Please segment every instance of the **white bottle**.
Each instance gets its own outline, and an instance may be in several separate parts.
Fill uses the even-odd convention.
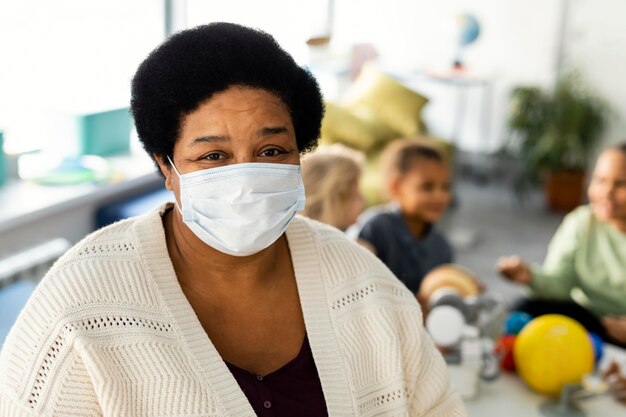
[[[473,398],[477,395],[478,391],[479,378],[483,363],[483,350],[478,327],[466,325],[463,330],[463,334],[460,347],[461,353],[461,366],[464,370],[466,374],[466,393],[465,397],[469,399]]]

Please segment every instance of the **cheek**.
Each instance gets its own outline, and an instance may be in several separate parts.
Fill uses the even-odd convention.
[[[450,190],[444,189],[442,189],[440,195],[441,195],[441,199],[447,204],[450,202],[452,197],[452,192],[451,194]]]
[[[626,187],[622,189],[618,190],[615,195],[615,200],[616,202],[619,206],[621,210],[626,212]]]
[[[421,190],[417,190],[413,189],[410,193],[407,200],[412,207],[419,209],[426,205],[432,199],[428,192]]]
[[[591,202],[594,202],[598,200],[599,196],[599,194],[598,185],[591,183],[587,191],[588,197]]]
[[[364,197],[360,193],[353,196],[351,201],[349,205],[349,210],[347,210],[348,215],[349,219],[347,220],[353,220],[352,222],[356,221],[356,219],[363,210],[365,205]]]
[[[354,196],[353,195],[352,204],[352,211],[361,212],[364,206],[364,200],[363,196],[359,193]]]

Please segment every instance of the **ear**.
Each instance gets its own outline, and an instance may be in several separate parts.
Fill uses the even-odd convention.
[[[172,168],[168,161],[167,161],[160,155],[153,155],[161,171],[165,178],[165,188],[171,191],[173,190],[172,179]]]
[[[395,199],[399,194],[400,189],[402,180],[400,176],[399,175],[395,175],[388,179],[387,183],[387,187],[388,193],[390,198]]]

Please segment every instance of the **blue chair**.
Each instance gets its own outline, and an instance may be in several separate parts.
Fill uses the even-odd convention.
[[[37,283],[31,280],[21,280],[0,288],[0,346],[2,346],[9,331],[37,285]]]
[[[120,220],[143,214],[153,209],[159,205],[169,201],[175,201],[172,192],[162,187],[158,189],[144,194],[108,204],[98,209],[96,215],[96,223],[98,228],[106,226]]]

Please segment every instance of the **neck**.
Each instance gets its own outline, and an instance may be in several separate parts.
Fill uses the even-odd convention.
[[[177,210],[171,209],[164,216],[164,222],[168,244],[168,250],[178,276],[178,281],[184,290],[201,296],[210,293],[215,296],[224,293],[232,294],[253,291],[272,282],[279,256],[288,250],[286,238],[283,236],[267,248],[250,256],[238,257],[225,254],[207,245],[196,236],[184,223],[180,214]]]
[[[611,224],[610,225],[618,229],[620,232],[625,233],[626,233],[626,219],[613,219],[607,223]]]
[[[427,223],[422,220],[418,218],[408,216],[403,213],[403,218],[409,229],[412,235],[419,238],[423,235],[426,229]]]

